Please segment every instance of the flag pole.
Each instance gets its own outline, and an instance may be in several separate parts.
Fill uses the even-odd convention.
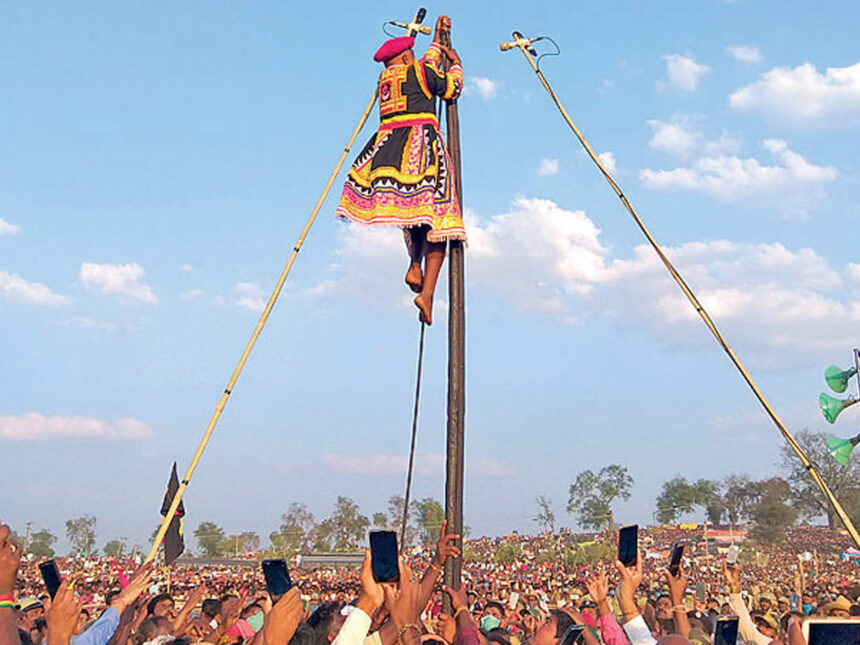
[[[272,293],[242,354],[218,402],[196,451],[174,496],[168,512],[165,517],[172,518],[177,510],[189,483],[224,409],[228,400],[250,354],[271,312],[289,274],[296,258],[348,154],[371,112],[377,96],[376,91],[361,116],[346,146],[340,156],[290,255]],[[156,535],[151,548],[146,558],[146,563],[153,560],[166,532],[169,522],[163,522]]]
[[[521,34],[514,32],[515,41],[502,44],[500,48],[504,51],[515,48],[519,48],[555,104],[564,119],[589,156],[596,165],[633,219],[672,277],[699,315],[706,326],[727,355],[786,441],[801,461],[804,467],[843,523],[856,545],[860,549],[860,535],[851,520],[815,465],[789,430],[727,342],[703,306],[664,252],[620,188],[571,118],[549,84],[529,51],[531,42],[535,40],[523,38]]]

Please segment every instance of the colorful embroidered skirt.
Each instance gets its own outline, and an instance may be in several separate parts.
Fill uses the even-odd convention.
[[[416,119],[412,118],[383,124],[358,156],[351,168],[337,208],[336,215],[354,222],[370,225],[387,225],[408,228],[425,225],[431,227],[426,238],[431,242],[442,242],[449,239],[467,240],[452,177],[449,158],[434,118]]]

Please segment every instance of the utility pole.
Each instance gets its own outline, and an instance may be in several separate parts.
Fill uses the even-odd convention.
[[[464,289],[464,242],[452,239],[449,243],[449,310],[448,333],[449,338],[448,367],[446,490],[446,518],[449,532],[461,535],[458,545],[462,550],[463,515],[464,443],[465,389],[465,312]],[[454,99],[448,102],[446,108],[447,134],[447,144],[454,181],[454,187],[461,210],[463,206],[458,107]],[[461,587],[461,558],[449,558],[445,563],[444,584],[456,589]],[[441,33],[442,44],[450,47],[450,33]],[[450,599],[444,594],[443,600],[446,611],[451,612]],[[446,57],[445,66],[446,72],[451,66]]]
[[[24,541],[23,552],[25,555],[28,553],[29,545],[29,541],[31,529],[33,522],[30,521],[25,524],[26,529]]]

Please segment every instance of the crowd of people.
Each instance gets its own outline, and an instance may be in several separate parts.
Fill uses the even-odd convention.
[[[860,615],[857,560],[840,558],[851,546],[847,537],[824,527],[795,527],[778,546],[747,548],[737,565],[727,565],[724,555],[706,547],[701,530],[658,526],[640,531],[641,554],[631,567],[609,559],[587,562],[569,558],[571,547],[600,544],[614,549],[612,536],[577,536],[566,532],[482,538],[464,543],[465,559],[457,545],[461,541],[443,526],[435,548],[413,548],[401,561],[398,585],[375,583],[368,553],[360,570],[345,568],[291,569],[293,588],[281,598],[270,598],[260,568],[206,564],[155,568],[125,559],[82,557],[57,559],[64,581],[52,599],[46,591],[36,558],[25,556],[4,525],[0,531],[0,645],[186,645],[197,642],[237,645],[413,645],[433,640],[432,645],[566,645],[577,624],[585,626],[575,642],[595,645],[712,643],[718,616],[737,616],[741,643],[806,645],[800,624],[810,616],[848,618]],[[440,585],[440,575],[449,557],[460,560],[463,584],[456,590]],[[667,570],[667,554],[674,544],[687,545],[677,576]],[[509,557],[498,557],[505,547]]]

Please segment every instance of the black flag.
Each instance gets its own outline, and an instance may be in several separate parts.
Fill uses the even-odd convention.
[[[163,540],[165,560],[165,565],[168,566],[184,552],[184,540],[182,526],[182,519],[185,515],[184,502],[180,502],[175,515],[171,520]],[[176,462],[174,462],[171,474],[161,509],[162,522],[167,521],[166,516],[169,510],[175,494],[179,487]]]

